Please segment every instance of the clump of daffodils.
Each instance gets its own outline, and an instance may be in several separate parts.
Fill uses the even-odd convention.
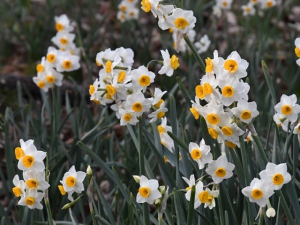
[[[59,48],[49,47],[46,56],[42,58],[40,63],[36,66],[37,72],[37,76],[32,78],[33,80],[39,88],[46,92],[55,85],[60,87],[62,84],[63,75],[62,72],[67,72],[71,71],[76,70],[80,67],[79,61],[80,57],[80,49],[75,46],[74,40],[76,35],[70,32],[74,29],[69,20],[65,14],[55,18],[57,34],[50,40]]]
[[[21,198],[18,202],[19,205],[27,206],[31,209],[43,209],[41,202],[45,195],[44,191],[50,187],[49,183],[46,181],[45,172],[45,166],[43,162],[44,158],[46,157],[46,153],[42,151],[38,151],[35,145],[34,146],[34,141],[30,139],[25,142],[20,138],[20,147],[15,147],[15,155],[18,162],[18,169],[23,171],[23,179],[25,180],[20,180],[19,176],[17,175],[14,176],[13,181],[14,186],[12,190],[15,196]]]
[[[123,126],[128,124],[135,125],[138,123],[140,116],[151,109],[153,110],[148,116],[150,119],[150,124],[165,117],[165,114],[168,110],[163,99],[162,98],[166,91],[162,91],[156,87],[153,94],[149,88],[149,87],[154,81],[156,75],[145,66],[141,66],[136,69],[132,69],[134,53],[130,48],[125,48],[121,47],[114,50],[108,49],[97,54],[96,58],[96,62],[98,66],[102,67],[99,72],[99,78],[95,80],[93,84],[89,86],[90,99],[96,103],[104,106],[110,104],[111,109],[115,111],[118,119],[120,119],[120,124]],[[171,58],[167,50],[162,52],[164,61],[163,62],[163,66],[159,72],[161,74],[165,74],[170,77],[179,65],[178,59],[174,54]]]
[[[123,0],[119,3],[118,8],[119,10],[117,14],[117,18],[122,22],[124,22],[130,20],[137,19],[139,15],[139,10],[136,5],[137,1],[138,0]]]

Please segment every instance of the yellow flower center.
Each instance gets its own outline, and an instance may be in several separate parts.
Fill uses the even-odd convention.
[[[176,55],[172,55],[171,59],[170,60],[170,64],[172,68],[172,69],[176,70],[179,66],[178,57],[177,59]]]
[[[213,90],[211,85],[208,83],[204,83],[203,86],[203,90],[205,95],[209,95],[212,94]]]
[[[215,113],[211,113],[206,116],[206,121],[212,125],[217,125],[219,123],[219,119],[218,115],[214,114]]]
[[[205,96],[204,89],[203,91],[203,86],[199,85],[197,85],[195,89],[196,95],[198,98],[203,99]]]
[[[292,107],[290,105],[286,104],[287,105],[283,105],[281,109],[282,113],[282,114],[286,115],[290,115],[292,112]]]
[[[251,118],[252,116],[252,114],[250,110],[243,110],[241,113],[240,117],[242,117],[240,118],[246,120]]]
[[[284,180],[284,178],[282,174],[278,173],[278,174],[273,175],[272,180],[275,185],[279,185],[283,184]]]
[[[108,93],[104,96],[108,99],[111,100],[113,100],[112,96],[110,96],[112,95]]]
[[[159,134],[161,134],[165,132],[165,130],[162,125],[158,125],[157,127]]]
[[[25,199],[25,203],[30,206],[34,204],[35,203],[35,199],[32,197],[28,197]]]
[[[236,144],[233,143],[229,141],[227,141],[226,140],[225,145],[231,148],[236,148]]]
[[[250,7],[246,7],[245,10],[248,14],[251,10],[251,8]]]
[[[26,181],[27,186],[30,188],[35,188],[35,190],[38,186],[38,181],[34,179],[30,179]]]
[[[42,73],[44,70],[44,66],[42,64],[38,64],[36,67],[37,72]]]
[[[58,188],[61,194],[61,195],[65,195],[66,193],[65,189],[64,189],[63,185],[58,185]]]
[[[139,112],[142,111],[143,107],[141,103],[139,102],[135,102],[132,106],[132,110],[135,112]]]
[[[12,190],[14,194],[16,197],[20,197],[22,193],[21,189],[19,187],[15,187],[13,188],[12,189]]]
[[[112,62],[108,60],[106,63],[105,67],[106,69],[106,73],[111,73],[111,70]]]
[[[224,7],[227,7],[228,3],[225,1],[223,1],[222,4]]]
[[[195,160],[195,161],[201,158],[202,156],[202,152],[198,149],[193,149],[190,154],[193,160]]]
[[[146,12],[149,12],[151,9],[151,5],[149,1],[150,0],[142,0],[141,5],[143,6],[141,7],[142,9],[143,10]]]
[[[225,134],[227,136],[232,136],[233,135],[233,131],[230,127],[226,126],[223,126],[225,127],[221,127],[223,128],[221,129],[224,135]]]
[[[159,102],[154,105],[157,109],[158,108],[160,107],[160,106],[164,101],[165,100],[161,99],[158,101]]]
[[[234,88],[233,90],[232,86],[226,85],[228,86],[224,86],[222,90],[222,95],[227,98],[229,98],[233,96],[234,94]]]
[[[24,158],[23,156],[22,162],[24,166],[28,168],[32,167],[33,163],[34,165],[34,161],[35,161],[33,156],[25,156]]]
[[[123,118],[126,122],[130,122],[131,119],[131,115],[128,113],[126,113],[123,117]]]
[[[117,94],[116,93],[116,89],[111,85],[107,85],[106,88],[107,92],[111,95]]]
[[[131,11],[129,14],[132,18],[135,14],[134,13],[134,12]]]
[[[160,112],[157,114],[157,118],[160,119],[164,117],[165,115],[165,113],[164,112]]]
[[[268,8],[272,7],[273,6],[273,2],[271,1],[269,1],[266,3]]]
[[[218,177],[224,177],[226,175],[226,171],[225,168],[221,167],[218,167],[215,171],[215,175]]]
[[[296,47],[295,49],[295,53],[298,58],[300,58],[300,48]]]
[[[248,144],[251,140],[251,137],[249,136],[248,137],[247,135],[246,140]]]
[[[207,201],[211,204],[214,198],[212,195],[208,195],[208,200]]]
[[[150,194],[150,189],[147,187],[140,187],[139,189],[139,193],[143,198],[147,198]]]
[[[168,159],[165,155],[164,157],[164,162],[167,163],[168,161]]]
[[[51,54],[47,54],[46,58],[48,62],[53,63],[55,61],[56,57],[55,55],[50,53]]]
[[[126,6],[124,5],[123,4],[120,8],[121,11],[126,11]]]
[[[177,29],[181,29],[184,30],[188,25],[189,27],[189,25],[188,21],[184,18],[183,17],[179,17],[175,19],[174,24]]]
[[[41,81],[38,81],[37,86],[42,89],[43,88],[45,87],[45,82]]]
[[[263,191],[257,188],[253,189],[251,193],[251,197],[256,200],[258,200],[262,198],[264,196]]]
[[[190,107],[190,112],[192,113],[196,120],[199,119],[200,115],[196,109],[192,107],[191,109]]]
[[[51,75],[47,75],[46,78],[47,82],[51,84],[53,84],[55,81],[55,77]]]
[[[234,60],[228,59],[230,60],[226,60],[224,64],[224,67],[226,71],[227,69],[230,74],[231,74],[236,72],[238,68],[238,65],[236,61]]]
[[[22,157],[24,156],[24,152],[22,148],[18,147],[16,148],[15,149],[15,155],[17,160],[18,160]]]
[[[76,184],[76,178],[75,178],[72,176],[68,176],[66,179],[66,185],[69,187],[74,187]]]
[[[213,62],[208,56],[206,60],[205,59],[206,65],[205,72],[211,73],[212,72],[214,67]]]
[[[90,95],[94,94],[95,90],[95,87],[92,85],[90,85],[89,88],[89,93]]]
[[[139,84],[144,87],[147,86],[151,85],[150,84],[150,77],[146,75],[141,75],[143,76],[140,76],[139,80]]]
[[[59,32],[63,30],[64,28],[64,26],[60,23],[56,23],[55,26],[56,30]]]
[[[60,42],[62,45],[67,45],[68,43],[68,39],[64,38],[62,38],[61,37]]]
[[[208,128],[208,132],[211,136],[212,138],[217,139],[218,135],[218,133],[215,129],[211,128]]]
[[[118,83],[122,83],[124,80],[126,76],[126,73],[124,71],[120,71],[122,72],[119,72],[117,80]]]
[[[63,68],[65,68],[67,70],[71,69],[72,65],[72,62],[69,60],[64,60],[63,64]]]
[[[209,197],[208,191],[202,191],[198,196],[199,201],[203,203],[206,203],[208,200],[208,195]]]

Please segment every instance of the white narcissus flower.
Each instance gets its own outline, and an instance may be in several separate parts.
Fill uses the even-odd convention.
[[[219,126],[213,126],[209,124],[207,124],[208,130],[208,132],[213,139],[217,140],[218,143],[223,143],[225,140],[225,136],[222,132]]]
[[[122,66],[125,67],[131,67],[133,65],[134,61],[134,53],[131,48],[128,48],[120,47],[115,50],[117,54],[121,57]]]
[[[179,67],[178,58],[177,59],[176,55],[172,55],[171,59],[170,56],[170,55],[167,49],[166,50],[166,51],[161,50],[161,53],[164,61],[163,62],[163,67],[157,72],[160,74],[165,74],[170,77],[171,76],[173,75],[174,70],[175,70]]]
[[[211,162],[213,158],[211,153],[210,152],[210,146],[206,145],[204,139],[202,139],[200,143],[200,147],[198,144],[194,143],[193,142],[189,143],[189,152],[193,160],[197,162],[199,169],[203,169],[205,165],[206,164]]]
[[[300,123],[298,123],[294,128],[293,133],[296,134],[300,134]]]
[[[73,31],[73,26],[70,25],[70,21],[66,15],[64,14],[63,14],[59,16],[55,16],[55,23],[56,21],[55,27],[57,31],[57,32],[66,31],[70,32]]]
[[[257,116],[259,115],[259,112],[257,110],[257,106],[256,102],[248,102],[243,99],[242,99],[238,101],[237,105],[238,106],[231,109],[231,110],[236,117],[240,118],[241,121],[248,124],[249,123]]]
[[[43,209],[43,207],[41,203],[40,203],[44,196],[44,193],[39,192],[38,193],[36,189],[29,189],[21,199],[19,200],[18,205],[26,206],[26,205],[31,209]]]
[[[260,172],[259,174],[262,180],[266,180],[273,188],[274,190],[278,190],[282,188],[283,184],[285,184],[291,181],[291,176],[287,171],[287,167],[286,163],[284,163],[277,165],[273,163],[268,162],[267,166],[266,164],[266,169]]]
[[[208,57],[205,60],[206,66],[205,71],[207,76],[208,75],[209,77],[214,75],[215,73],[217,77],[217,79],[220,74],[221,70],[222,65],[223,67],[224,59],[222,57],[218,57],[218,51],[216,50],[213,52],[214,58],[212,59]]]
[[[300,112],[300,105],[298,104],[297,103],[297,98],[295,94],[288,96],[284,94],[283,94],[280,99],[280,102],[273,107],[275,108],[276,112],[282,114],[293,123],[294,122],[297,120],[299,112]]]
[[[143,94],[144,93],[138,92],[136,93],[131,95],[127,97],[125,105],[126,110],[128,110],[134,113],[137,117],[141,115],[150,108],[151,104],[151,102],[150,100],[145,98]]]
[[[58,72],[71,71],[73,71],[79,69],[80,67],[79,60],[81,59],[77,56],[76,55],[72,55],[68,52],[65,52],[61,51],[57,54],[57,61],[56,68]]]
[[[126,124],[136,125],[139,121],[134,113],[127,110],[125,110],[121,108],[119,109],[120,121],[120,125],[123,126],[128,125]]]
[[[231,9],[232,1],[234,0],[217,0],[217,6],[218,4],[220,8],[225,9]]]
[[[165,101],[162,100],[162,96],[166,93],[167,93],[167,91],[163,91],[162,93],[161,89],[157,88],[155,88],[154,92],[153,96],[154,94],[153,98],[149,98],[149,101],[150,99],[152,103],[151,104],[155,106],[157,108],[159,108],[160,104],[161,104]]]
[[[210,209],[214,208],[216,204],[215,203],[215,197],[216,199],[219,195],[219,190],[211,190],[207,188],[206,189],[205,191],[209,192],[208,193],[208,197],[206,202],[205,203],[204,208],[209,207],[209,209]]]
[[[161,144],[165,147],[171,152],[175,151],[174,150],[174,142],[172,138],[166,133],[162,133],[164,134],[160,134]]]
[[[187,192],[191,192],[192,185],[193,187],[196,183],[195,182],[195,178],[193,173],[190,177],[190,179],[186,178],[187,177],[182,177],[184,181],[188,184],[188,187],[186,187]],[[188,199],[187,197],[187,193],[185,194],[186,198],[187,199]],[[189,198],[190,200],[190,197]]]
[[[159,0],[142,0],[141,3],[142,6],[141,9],[146,12],[150,12],[150,10],[155,18],[156,18],[159,13],[159,9],[158,4],[159,6]]]
[[[250,185],[242,189],[242,193],[247,197],[249,197],[250,202],[254,202],[258,204],[261,207],[265,207],[269,198],[274,192],[272,187],[269,183],[264,180],[260,180],[257,178],[255,178],[251,181]]]
[[[260,1],[261,5],[261,8],[264,9],[268,9],[276,5],[276,1],[274,0],[262,0]]]
[[[200,85],[201,85],[203,89],[204,99],[205,100],[208,102],[210,102],[213,98],[218,99],[220,99],[220,94],[217,88],[218,84],[218,83],[214,75],[204,75],[201,79]]]
[[[236,123],[229,123],[227,124],[221,128],[221,130],[224,135],[224,139],[233,143],[239,146],[240,146],[239,139],[239,135],[240,137],[243,133],[244,135],[244,131],[238,127]]]
[[[252,2],[248,2],[248,4],[244,5],[241,6],[241,7],[243,11],[243,16],[252,15],[256,14],[255,13],[255,9],[254,6]]]
[[[158,120],[156,119],[163,119],[161,118],[165,117],[165,113],[169,110],[165,107],[165,102],[164,102],[160,104],[159,108],[147,116],[152,119],[148,122],[152,123],[156,121]]]
[[[148,180],[143,174],[140,178],[140,187],[137,194],[136,199],[137,203],[143,203],[147,202],[149,204],[153,204],[155,200],[161,197],[162,197],[162,195],[159,191],[158,189],[159,185],[157,180],[153,179]]]
[[[205,198],[209,196],[206,196],[207,193],[203,190],[203,183],[200,181],[198,181],[195,187],[195,196],[194,205],[194,209],[198,208],[202,203],[205,203],[203,202],[208,199]],[[188,191],[185,195],[186,198],[189,202],[191,198],[191,191]]]
[[[135,69],[131,71],[133,85],[138,85],[142,87],[143,91],[144,92],[145,92],[147,88],[150,84],[154,82],[155,76],[155,74],[147,69],[145,66],[141,66],[137,69]]]
[[[243,78],[247,76],[247,72],[246,69],[248,68],[249,64],[246,60],[242,59],[239,54],[235,51],[234,51],[226,58],[228,59],[224,60],[223,68],[223,72],[221,76],[225,79],[234,79],[238,81],[241,78]]]
[[[41,89],[45,92],[48,92],[48,89],[53,85],[51,85],[47,82],[45,73],[37,73],[39,74],[35,77],[33,77],[33,82]]]
[[[211,42],[206,34],[198,41],[200,42],[196,42],[194,43],[196,50],[197,48],[197,52],[200,54],[203,53],[207,51],[211,43]]]
[[[62,74],[58,72],[54,69],[50,67],[51,68],[46,68],[45,73],[45,79],[47,83],[47,85],[51,86],[55,85],[57,86],[61,86],[62,84],[63,74]]]
[[[49,188],[51,186],[45,180],[45,173],[44,171],[40,172],[36,172],[31,170],[27,171],[24,171],[23,174],[24,179],[27,186],[30,189],[34,188],[35,189],[41,190],[45,190]]]
[[[282,128],[286,133],[288,129],[288,123],[291,121],[285,117],[287,116],[285,116],[280,113],[275,113],[274,117],[273,115],[273,120],[275,121],[276,125],[282,127]]]
[[[23,170],[33,170],[37,172],[42,172],[45,168],[45,164],[44,166],[43,160],[46,156],[46,153],[42,151],[38,151],[36,147],[34,146],[33,141],[34,140],[29,140],[25,142],[21,139],[20,140],[21,147],[17,147],[15,150],[15,154],[17,159],[19,160],[18,165],[18,169]]]
[[[200,104],[199,97],[198,99],[196,95],[195,97],[195,101],[192,101],[191,99],[192,105],[191,109],[190,107],[190,112],[192,113],[196,120],[199,119],[202,106]]]
[[[13,192],[16,197],[24,196],[25,192],[25,186],[26,186],[24,181],[22,180],[20,180],[18,175],[15,175],[12,182],[13,182],[14,186],[12,189]]]
[[[63,185],[65,191],[68,192],[73,192],[80,193],[84,190],[83,181],[85,179],[86,173],[81,171],[76,172],[74,164],[69,170],[69,171],[65,173],[61,182]]]
[[[60,50],[64,51],[69,45],[73,44],[73,42],[75,38],[75,34],[71,33],[70,33],[67,31],[60,31],[62,32],[58,32],[51,40]]]
[[[235,165],[231,163],[228,162],[226,155],[221,155],[218,159],[213,161],[209,163],[207,169],[205,170],[212,178],[215,184],[217,184],[221,182],[225,179],[226,179],[230,178],[233,174],[233,172],[232,172],[235,167]]]
[[[184,10],[180,8],[176,8],[175,10],[174,8],[172,15],[168,16],[167,19],[169,23],[174,31],[178,31],[185,34],[192,30],[195,25],[196,21],[196,19],[193,15],[193,11],[189,10]]]
[[[297,57],[300,58],[300,38],[296,38],[294,43],[296,47],[295,46],[295,50],[294,50]]]
[[[159,4],[160,9],[161,13],[161,15],[158,15],[158,20],[159,18],[158,25],[162,30],[166,30],[170,28],[171,26],[167,19],[167,16],[172,13],[173,9],[174,11],[174,6],[172,5],[165,5]]]
[[[55,49],[57,48],[51,47],[49,47],[47,51],[46,59],[49,64],[53,67],[56,68],[57,60],[57,56],[59,52],[60,52],[62,51]]]
[[[165,117],[161,119],[161,125],[158,125],[157,128],[160,135],[164,134],[169,135],[167,134],[168,130],[170,132],[172,132],[172,128],[171,126],[167,126],[167,118]]]

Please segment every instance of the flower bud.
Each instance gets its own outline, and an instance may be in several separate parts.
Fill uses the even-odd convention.
[[[136,175],[133,175],[134,180],[139,184],[140,184],[140,176]]]
[[[275,217],[276,213],[275,209],[273,208],[268,208],[266,212],[266,214],[268,218],[273,217]]]
[[[86,171],[87,171],[87,174],[88,176],[92,176],[92,170],[89,164]]]

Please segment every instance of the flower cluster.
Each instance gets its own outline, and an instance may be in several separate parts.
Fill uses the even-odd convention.
[[[300,123],[297,123],[298,117],[299,112],[300,114],[300,106],[297,102],[297,98],[295,94],[294,94],[290,96],[284,95],[282,95],[279,103],[274,106],[276,112],[274,116],[273,115],[273,119],[277,125],[278,126],[280,126],[283,130],[287,132],[289,130],[289,126],[290,124],[293,129],[293,133],[298,134],[300,133]]]
[[[15,148],[15,155],[18,162],[18,169],[23,170],[23,176],[24,180],[20,180],[19,176],[17,175],[14,176],[13,181],[14,186],[12,190],[16,197],[21,197],[17,204],[27,206],[31,209],[37,208],[38,209],[43,209],[43,205],[40,203],[43,198],[45,194],[42,192],[49,188],[50,185],[46,182],[45,177],[45,166],[42,160],[46,157],[46,153],[42,151],[38,151],[36,147],[33,143],[34,141],[30,139],[25,142],[20,138],[20,147]]]
[[[141,66],[136,69],[132,69],[134,53],[131,49],[122,47],[115,50],[108,49],[97,54],[96,59],[97,66],[104,66],[99,72],[99,78],[89,87],[90,100],[102,105],[112,104],[111,109],[115,111],[118,119],[120,119],[120,124],[123,126],[129,124],[134,125],[138,123],[138,118],[145,112],[152,108],[154,111],[147,116],[151,118],[150,123],[154,122],[159,119],[163,118],[168,110],[165,106],[165,102],[162,98],[166,91],[162,92],[159,88],[155,88],[154,93],[148,92],[152,96],[146,99],[145,94],[150,84],[153,83],[156,76],[153,72],[149,71],[147,67]],[[174,71],[179,66],[178,59],[174,54],[171,58],[167,50],[162,52],[162,54],[164,59],[163,66],[159,72],[161,74],[165,73],[170,77]]]
[[[42,58],[41,62],[36,66],[37,72],[37,76],[32,78],[33,80],[39,88],[46,92],[55,85],[60,86],[62,85],[63,74],[60,72],[78,70],[76,69],[80,68],[79,59],[80,49],[74,44],[75,34],[70,33],[73,29],[67,16],[63,14],[59,17],[55,17],[57,34],[52,39],[52,41],[59,49],[53,47],[49,47],[46,56]]]
[[[72,201],[74,200],[72,196],[73,193],[75,192],[80,194],[84,189],[83,180],[85,179],[86,175],[86,173],[81,171],[76,172],[75,167],[76,166],[72,166],[69,170],[69,171],[64,174],[63,179],[59,182],[63,185],[58,185],[58,189],[59,189],[61,194],[63,195],[68,194],[68,198],[71,202]]]
[[[129,21],[127,20],[137,19],[139,15],[139,10],[136,6],[137,0],[122,0],[118,6],[119,12],[118,10],[117,18],[122,22]]]
[[[295,47],[296,45],[295,49],[295,53],[298,59],[297,59],[296,63],[300,66],[300,38],[296,38],[295,41]]]
[[[202,115],[205,119],[208,127],[208,131],[211,136],[220,143],[224,143],[229,147],[234,148],[240,145],[239,141],[239,137],[245,133],[236,123],[238,121],[248,124],[258,115],[257,106],[255,102],[248,102],[248,94],[250,86],[241,79],[247,76],[246,70],[249,64],[246,60],[242,59],[236,51],[233,52],[225,59],[218,57],[218,53],[215,49],[213,59],[208,57],[205,61],[207,65],[205,69],[206,73],[200,80],[200,84],[196,86],[195,91],[196,94],[195,101],[192,101],[192,107],[190,110],[196,120]],[[200,99],[209,102],[204,107],[200,103]]]
[[[291,176],[287,171],[287,167],[286,163],[284,163],[277,165],[273,163],[268,163],[265,170],[261,171],[259,174],[261,178],[262,179],[255,178],[251,181],[250,186],[248,186],[242,189],[242,193],[247,197],[249,197],[250,202],[254,202],[258,204],[260,207],[264,207],[267,203],[268,199],[274,194],[274,190],[278,190],[282,188],[283,184],[285,184],[291,181]]]

